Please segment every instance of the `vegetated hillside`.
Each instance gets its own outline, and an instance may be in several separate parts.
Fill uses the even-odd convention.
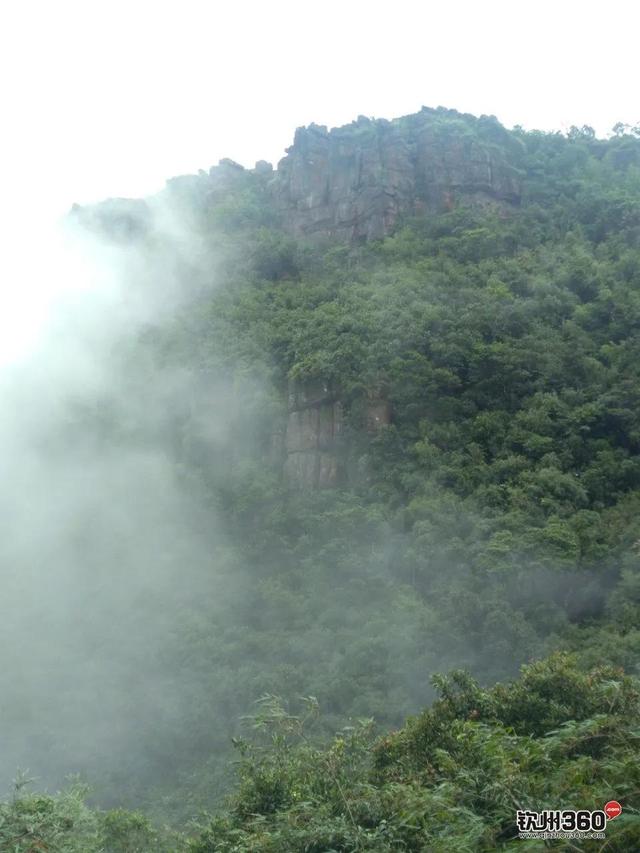
[[[0,805],[0,845],[17,853],[44,849],[74,853],[124,853],[160,851],[175,853],[300,853],[338,851],[433,851],[437,853],[541,848],[626,851],[637,849],[640,841],[638,740],[639,736],[638,680],[606,665],[584,673],[568,655],[556,654],[547,660],[524,667],[520,680],[484,690],[463,670],[433,678],[440,696],[431,708],[384,737],[374,737],[372,720],[362,720],[341,730],[326,744],[313,735],[319,709],[315,697],[306,698],[303,715],[290,715],[276,697],[264,696],[253,719],[252,741],[239,740],[238,786],[222,814],[186,834],[154,827],[141,812],[89,810],[82,785],[54,797],[17,791],[14,801]],[[605,839],[526,841],[517,836],[516,810],[538,812],[545,809],[600,810],[614,797],[624,805],[620,816],[607,822]]]
[[[566,135],[504,130],[496,121],[433,110],[426,150],[421,120],[398,125],[402,144],[372,143],[370,122],[344,127],[322,157],[295,159],[274,175],[265,165],[250,171],[225,162],[214,171],[172,181],[159,199],[77,211],[78,219],[138,258],[171,258],[186,297],[167,317],[120,341],[113,360],[144,408],[163,413],[158,427],[124,418],[113,400],[76,411],[70,430],[96,432],[116,451],[132,442],[159,441],[191,495],[215,522],[215,585],[180,607],[161,662],[151,650],[140,649],[140,665],[169,670],[181,713],[160,715],[148,731],[141,721],[134,751],[109,750],[84,768],[103,804],[136,804],[168,822],[182,822],[203,806],[215,807],[234,784],[224,772],[238,721],[262,695],[282,697],[287,712],[271,699],[270,716],[295,734],[306,706],[300,696],[316,696],[321,712],[313,737],[294,747],[278,735],[264,755],[241,743],[240,785],[224,816],[191,842],[194,850],[487,850],[510,844],[516,808],[594,807],[617,798],[625,810],[609,849],[633,850],[637,801],[637,682],[609,669],[588,676],[580,669],[611,665],[635,674],[640,653],[640,336],[640,137],[637,129],[618,127],[610,140],[597,140],[588,127]],[[72,851],[95,849],[72,835],[81,824],[105,850],[163,849],[138,815],[86,813],[73,792],[58,800],[21,798],[2,815],[23,850],[55,830]],[[437,682],[443,699],[414,722],[372,745],[362,728],[321,745],[351,720],[374,717],[379,729],[398,726],[434,699],[430,676],[452,668],[467,670],[484,685],[513,677],[521,664],[561,649],[575,652],[577,664],[557,656],[528,670],[516,686],[480,689],[465,675]],[[374,200],[362,209],[360,189],[326,195],[327,182],[353,168],[348,152],[362,150],[360,173],[389,182],[404,143],[414,185],[397,182],[393,217]],[[319,173],[324,194],[322,217],[299,207]],[[503,193],[477,177],[487,164],[499,164]],[[162,389],[161,376],[188,377],[177,401]],[[190,252],[174,259],[182,237],[166,225],[168,213],[189,235]],[[132,292],[153,293],[154,281],[131,278]],[[42,816],[20,836],[21,810]],[[437,167],[426,171],[424,150],[436,151]],[[104,820],[113,820],[111,841],[104,842]],[[384,152],[371,167],[370,151]]]

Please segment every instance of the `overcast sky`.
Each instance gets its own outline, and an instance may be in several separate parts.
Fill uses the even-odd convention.
[[[640,121],[638,86],[638,4],[632,0],[590,4],[589,0],[448,2],[329,0],[287,2],[126,0],[32,2],[15,0],[0,19],[4,113],[10,121],[3,134],[9,150],[2,163],[14,191],[39,189],[40,201],[65,206],[109,195],[140,195],[159,188],[167,177],[208,167],[225,155],[251,166],[260,157],[276,162],[290,143],[295,127],[313,121],[335,127],[361,114],[390,118],[418,110],[422,104],[496,115],[505,124],[556,130],[589,122],[603,135],[618,121]]]
[[[0,294],[0,339],[19,338],[37,300],[37,289],[50,295],[60,288],[64,275],[53,276],[42,236],[47,221],[69,209],[74,201],[83,203],[109,196],[141,196],[161,189],[166,178],[207,168],[225,156],[249,166],[264,158],[276,163],[292,140],[295,127],[313,122],[336,126],[363,115],[389,118],[440,105],[476,114],[495,114],[505,125],[557,130],[588,123],[604,136],[617,121],[640,122],[638,88],[638,4],[633,0],[592,4],[589,0],[482,0],[459,2],[348,0],[291,1],[124,0],[8,0],[0,14],[0,65],[3,126],[1,139],[0,222],[5,245]]]

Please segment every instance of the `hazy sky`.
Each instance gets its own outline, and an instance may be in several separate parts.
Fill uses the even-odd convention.
[[[208,167],[226,155],[249,166],[262,157],[276,162],[290,143],[295,127],[313,121],[331,126],[348,122],[360,114],[388,118],[418,110],[422,104],[496,115],[505,124],[556,130],[587,122],[605,134],[616,121],[640,121],[637,61],[638,3],[610,0],[606,3],[567,0],[444,2],[383,2],[350,0],[246,2],[136,0],[29,2],[15,0],[0,18],[4,113],[10,118],[3,135],[10,151],[3,158],[4,186],[8,178],[14,192],[38,192],[38,202],[61,206],[110,195],[140,195],[160,187],[168,176]]]
[[[277,163],[297,126],[314,122],[335,127],[362,115],[390,118],[418,110],[423,105],[452,107],[466,112],[495,114],[504,124],[557,130],[589,122],[603,135],[618,121],[640,122],[637,61],[638,5],[634,0],[593,4],[585,0],[489,0],[466,2],[327,0],[315,3],[287,0],[269,2],[185,0],[55,0],[10,0],[0,15],[0,72],[3,85],[1,150],[0,215],[4,245],[0,305],[0,359],[46,309],[47,300],[69,284],[72,273],[64,272],[45,244],[46,222],[72,205],[111,196],[139,196],[159,190],[167,177],[207,168],[225,156],[250,166],[261,157]]]

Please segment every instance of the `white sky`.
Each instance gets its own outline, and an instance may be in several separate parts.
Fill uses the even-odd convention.
[[[640,122],[638,58],[639,4],[634,0],[593,3],[589,0],[487,0],[438,2],[397,0],[341,0],[250,2],[246,1],[167,0],[7,0],[0,15],[0,72],[4,126],[1,139],[0,215],[5,241],[23,256],[34,253],[32,236],[41,221],[72,206],[108,196],[139,196],[158,190],[168,177],[207,168],[226,155],[250,167],[261,157],[277,163],[297,126],[313,122],[333,126],[349,122],[359,114],[390,118],[418,110],[422,105],[451,107],[465,112],[495,114],[504,124],[555,130],[588,123],[605,135],[617,121]],[[0,289],[0,314],[10,309],[4,283]]]
[[[496,115],[505,124],[556,130],[587,122],[606,134],[616,121],[640,121],[638,57],[639,3],[630,1],[515,0],[462,2],[325,0],[289,2],[121,0],[12,1],[0,16],[3,111],[10,120],[3,133],[10,151],[3,158],[3,180],[51,195],[61,207],[109,195],[138,195],[157,189],[169,176],[208,167],[226,155],[251,167],[256,159],[280,159],[297,126],[314,121],[332,126],[348,122],[360,114],[389,118],[418,110],[422,104]]]

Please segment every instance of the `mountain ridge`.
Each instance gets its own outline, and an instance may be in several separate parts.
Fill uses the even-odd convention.
[[[251,170],[226,157],[207,171],[168,179],[165,194],[196,197],[204,204],[251,181],[262,185],[281,229],[292,236],[316,242],[331,240],[353,245],[390,236],[404,217],[434,214],[452,209],[460,203],[508,208],[520,204],[522,190],[521,155],[522,143],[492,116],[476,117],[443,108],[423,108],[417,113],[390,120],[359,117],[352,123],[331,129],[314,123],[296,129],[293,142],[275,168],[268,162],[260,159]],[[144,230],[149,210],[159,196],[151,196],[144,211],[139,200],[113,199],[84,207],[75,204],[73,210],[86,223],[121,236]]]

